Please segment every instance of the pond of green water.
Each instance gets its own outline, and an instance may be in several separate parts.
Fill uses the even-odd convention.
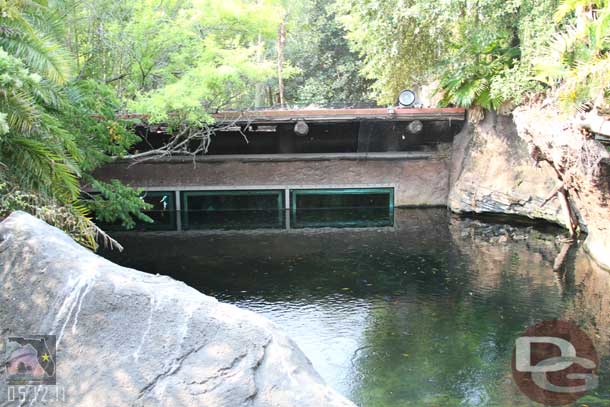
[[[267,316],[289,334],[306,354],[327,383],[362,407],[435,406],[509,406],[536,405],[523,396],[512,380],[511,359],[515,338],[529,326],[539,321],[558,318],[576,321],[594,342],[601,360],[599,387],[574,405],[610,405],[610,274],[596,266],[579,247],[572,248],[561,265],[556,261],[563,245],[556,237],[560,231],[543,232],[532,227],[519,227],[457,219],[440,209],[424,210],[396,210],[389,226],[365,228],[227,231],[151,232],[118,233],[117,237],[125,246],[125,252],[107,254],[113,261],[151,273],[169,274],[206,294]]]

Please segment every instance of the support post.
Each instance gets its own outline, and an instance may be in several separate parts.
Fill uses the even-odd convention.
[[[176,190],[175,192],[174,190],[175,198],[176,222],[177,231],[182,231],[182,213],[181,200],[180,191]]]

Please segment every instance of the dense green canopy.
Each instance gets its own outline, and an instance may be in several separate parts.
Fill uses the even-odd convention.
[[[454,0],[432,2],[425,0],[402,0],[391,2],[380,0],[337,0],[338,17],[346,29],[352,46],[361,54],[365,61],[363,73],[374,81],[373,90],[378,100],[389,104],[404,84],[423,85],[438,81],[444,105],[452,104],[467,107],[478,106],[488,109],[496,109],[505,104],[513,105],[521,103],[525,94],[538,93],[550,88],[559,88],[559,94],[569,108],[578,104],[605,97],[610,81],[608,58],[610,31],[610,11],[607,0]]]
[[[441,104],[476,108],[509,110],[533,95],[547,93],[558,98],[567,112],[584,103],[606,105],[610,80],[610,7],[607,0],[397,0],[133,0],[0,0],[0,216],[16,209],[25,209],[67,229],[89,246],[95,246],[93,238],[99,232],[87,217],[92,211],[103,221],[118,221],[130,228],[135,218],[150,220],[140,212],[146,208],[137,191],[117,183],[101,183],[92,176],[94,169],[127,153],[136,140],[129,123],[117,119],[117,113],[129,111],[149,114],[149,121],[198,127],[211,123],[211,111],[278,105],[354,103],[374,100],[381,104],[392,104],[401,88],[428,85],[436,86]],[[83,192],[85,185],[101,193],[92,196]]]

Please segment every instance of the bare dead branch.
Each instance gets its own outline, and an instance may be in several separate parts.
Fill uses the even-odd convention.
[[[117,241],[110,236],[104,231],[92,222],[91,223],[94,229],[96,241],[101,244],[106,248],[115,249],[121,252],[124,250],[123,246]]]
[[[577,229],[579,225],[579,222],[574,215],[574,211],[569,200],[569,196],[568,192],[564,189],[560,189],[557,194],[557,196],[561,204],[562,210],[564,214],[565,222],[569,229],[570,237],[574,238],[577,234]]]
[[[106,84],[110,84],[111,83],[122,79],[128,76],[130,74],[126,73],[125,73],[118,75],[112,78],[106,80],[105,82]]]
[[[547,204],[554,198],[556,198],[559,191],[563,189],[564,189],[564,183],[558,185],[549,195],[540,206],[542,208]]]
[[[573,238],[580,231],[581,219],[587,219],[581,216],[583,208],[590,213],[581,196],[580,191],[599,193],[602,197],[605,193],[596,186],[604,183],[604,164],[609,158],[609,151],[593,137],[592,133],[610,133],[610,121],[599,115],[595,109],[572,118],[558,119],[560,115],[556,107],[542,105],[517,108],[513,114],[520,137],[527,142],[531,157],[538,163],[547,163],[553,171],[560,186],[554,189],[543,205],[547,203],[556,195],[561,206],[564,222]]]
[[[231,130],[236,127],[247,143],[250,143],[244,129],[248,129],[252,121],[243,122],[242,115],[240,115],[228,122],[224,122],[220,125],[209,125],[193,126],[188,124],[184,124],[173,134],[168,143],[161,147],[142,152],[126,155],[122,159],[132,160],[131,166],[147,161],[159,159],[172,156],[192,156],[194,164],[196,156],[207,154],[213,136],[218,132]]]

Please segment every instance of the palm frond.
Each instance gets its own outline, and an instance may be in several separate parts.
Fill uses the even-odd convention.
[[[603,8],[608,5],[608,0],[562,0],[560,3],[558,8],[554,15],[555,21],[560,22],[567,16],[575,11],[580,7],[585,8],[594,8],[592,7]]]
[[[607,8],[602,12],[598,15],[598,19],[595,22],[594,26],[595,26],[597,42],[595,45],[595,51],[601,51],[606,50],[610,48],[610,9]]]
[[[0,46],[23,61],[34,71],[60,85],[65,83],[71,78],[72,72],[72,65],[69,57],[67,53],[62,47],[55,43],[48,37],[30,37],[18,34],[13,34],[0,37]]]
[[[77,198],[80,192],[80,187],[77,175],[63,159],[61,155],[54,151],[51,146],[46,145],[42,142],[34,139],[16,136],[11,136],[0,148],[0,156],[4,160],[11,161],[10,174],[24,190],[30,190],[39,191],[49,196],[55,196],[66,202],[70,202]]]
[[[4,112],[7,116],[7,121],[10,127],[13,131],[25,134],[31,132],[34,127],[38,122],[41,116],[41,113],[34,102],[32,96],[22,90],[18,90],[10,93],[7,92],[3,93],[0,89],[0,111]]]

